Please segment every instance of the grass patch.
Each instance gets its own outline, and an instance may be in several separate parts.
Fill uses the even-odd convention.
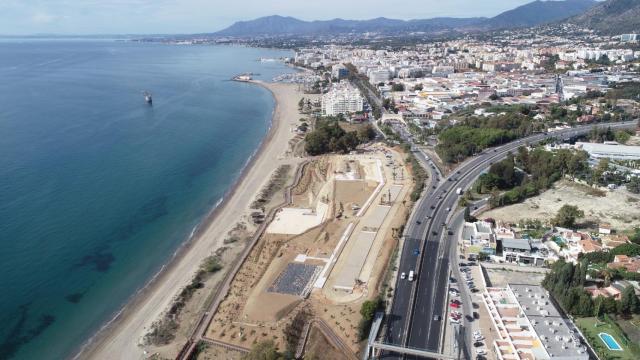
[[[602,360],[635,360],[640,358],[640,350],[637,344],[630,342],[624,333],[616,323],[608,317],[602,321],[597,321],[596,317],[588,317],[586,318],[579,318],[575,319],[576,325],[578,326],[600,358]],[[597,335],[602,332],[607,333],[614,337],[623,350],[621,351],[611,351]]]

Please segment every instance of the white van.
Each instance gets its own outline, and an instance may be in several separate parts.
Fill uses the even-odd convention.
[[[413,281],[414,279],[414,272],[412,269],[409,273],[408,277],[408,281]]]

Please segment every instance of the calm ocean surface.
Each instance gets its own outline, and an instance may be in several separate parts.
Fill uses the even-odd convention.
[[[291,70],[280,64],[255,61],[261,57],[291,56],[288,52],[225,46],[175,46],[102,41],[0,41],[0,359],[61,359],[69,356],[124,304],[167,260],[234,182],[268,130],[274,105],[271,95],[260,87],[227,81],[233,74],[250,71],[260,73],[263,80]],[[145,106],[141,90],[152,91],[154,107]]]

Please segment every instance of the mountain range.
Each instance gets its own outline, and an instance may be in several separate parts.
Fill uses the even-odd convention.
[[[640,29],[640,0],[609,0],[598,4],[585,12],[570,19],[568,21],[575,24],[585,26],[604,34],[614,35],[624,33],[637,33]]]
[[[418,32],[433,33],[454,30],[462,31],[507,29],[540,25],[553,22],[581,14],[596,6],[598,2],[591,0],[566,0],[564,1],[534,1],[505,12],[491,18],[475,17],[469,18],[459,18],[443,17],[426,19],[404,20],[389,19],[384,17],[367,20],[349,20],[341,19],[305,21],[290,17],[274,15],[247,21],[240,21],[223,30],[214,33],[215,36],[242,37],[263,36],[314,35],[330,35],[371,32],[382,33],[397,33]],[[640,0],[634,0],[630,2],[636,2]]]

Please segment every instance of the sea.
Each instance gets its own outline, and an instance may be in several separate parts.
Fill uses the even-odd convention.
[[[229,81],[234,75],[252,71],[257,79],[270,80],[276,75],[295,71],[279,62],[259,62],[260,58],[292,57],[292,52],[234,46],[174,45],[107,40],[0,39],[0,359],[63,359],[71,357],[100,327],[110,320],[143,285],[159,271],[233,185],[269,130],[275,103],[269,91],[251,84]],[[145,104],[143,90],[153,93],[153,106]]]

